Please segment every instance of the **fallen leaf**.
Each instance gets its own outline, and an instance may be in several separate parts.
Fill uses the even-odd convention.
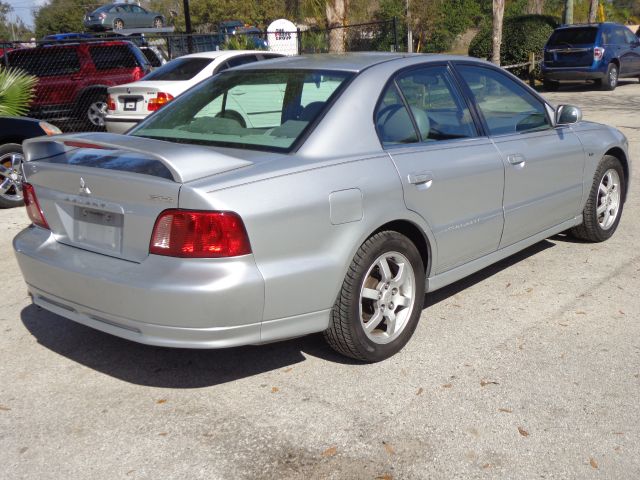
[[[3,405],[0,405],[0,410],[3,411],[9,411],[12,409]]]
[[[615,448],[614,446],[614,450],[617,452],[618,452],[622,449],[621,448],[620,446],[616,446]]]
[[[526,291],[527,293],[531,293],[533,290],[533,288],[529,287],[531,288],[527,288]]]
[[[163,404],[167,402],[167,400],[165,399],[160,399],[155,402],[158,404]]]
[[[495,381],[486,380],[482,379],[480,382],[480,385],[483,387],[490,384],[499,385],[499,383]]]
[[[289,367],[289,368],[284,369],[284,373],[288,373],[292,371],[293,369],[293,367]]]
[[[522,427],[518,427],[518,432],[519,430],[520,435],[525,437],[529,436],[529,432],[523,429]]]
[[[272,387],[271,392],[271,393],[275,393],[279,392],[279,388],[277,387]]]
[[[127,473],[126,471],[126,475],[129,475],[135,472],[135,471],[133,468],[131,471],[130,469]]]
[[[619,309],[619,313],[622,315],[626,315],[624,311],[620,310]]]
[[[416,394],[418,396],[422,394],[424,390],[423,389],[421,386],[417,391]]]
[[[559,323],[558,325],[565,327],[566,327],[569,325],[565,323]]]
[[[598,469],[598,464],[595,459],[591,457],[589,462],[592,468],[597,469]]]
[[[579,310],[579,311],[574,312],[578,315],[586,315],[586,312],[584,311]]]
[[[19,450],[19,452],[20,454],[24,454],[28,449],[28,447],[21,447]]]
[[[331,457],[337,454],[337,447],[333,446],[327,449],[322,453],[322,457]]]
[[[166,432],[162,432],[157,435],[161,436],[166,436],[169,434]]]
[[[512,409],[504,408],[499,408],[500,413],[501,412],[508,413],[512,413],[513,411]]]
[[[375,480],[393,480],[393,478],[391,474],[384,474],[375,478],[377,479]]]
[[[510,281],[509,283],[506,284],[505,288],[509,288],[511,285]]]
[[[488,463],[487,463],[481,466],[483,467],[480,468],[484,469],[487,469],[492,467],[492,465]]]
[[[395,451],[393,447],[388,443],[384,441],[383,440],[383,445],[386,451],[389,455],[394,455],[395,453]]]
[[[451,383],[447,383],[447,384],[442,385],[442,388],[451,388],[452,386],[452,384]]]

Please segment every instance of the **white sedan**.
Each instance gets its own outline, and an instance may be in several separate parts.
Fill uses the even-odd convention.
[[[151,113],[157,110],[188,89],[203,80],[226,69],[249,63],[283,56],[282,54],[262,51],[230,50],[197,53],[183,56],[169,62],[146,76],[142,80],[109,88],[108,92],[106,124],[107,131],[114,133],[124,133],[144,119]]]

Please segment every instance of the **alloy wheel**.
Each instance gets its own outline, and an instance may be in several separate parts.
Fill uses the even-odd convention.
[[[22,163],[25,157],[20,153],[6,153],[0,157],[0,198],[4,200],[8,200],[12,202],[19,202],[23,200],[22,185]]]
[[[621,198],[620,191],[620,178],[618,172],[614,169],[608,169],[604,174],[600,182],[598,189],[598,198],[596,210],[597,218],[598,223],[603,230],[608,230],[614,224],[619,212]]]

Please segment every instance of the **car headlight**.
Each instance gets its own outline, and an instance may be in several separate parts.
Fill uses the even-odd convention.
[[[64,133],[57,127],[47,122],[41,121],[39,125],[45,133],[49,136]]]

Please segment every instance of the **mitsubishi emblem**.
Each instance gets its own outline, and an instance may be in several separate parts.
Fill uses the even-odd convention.
[[[91,195],[91,191],[90,191],[89,187],[86,186],[85,180],[81,177],[80,178],[80,186],[79,193],[80,195],[89,196]]]

